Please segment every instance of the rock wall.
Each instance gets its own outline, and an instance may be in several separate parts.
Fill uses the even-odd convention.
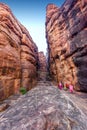
[[[47,66],[46,57],[42,51],[38,53],[39,61],[38,74],[38,80],[46,80]]]
[[[64,83],[73,84],[75,89],[87,92],[87,0],[66,0],[64,4],[59,8],[53,4],[49,4],[46,9],[46,35],[48,46],[48,52],[49,70],[52,77],[52,78],[58,82],[62,81]]]
[[[39,52],[38,54],[39,60],[39,70],[43,71],[47,71],[46,68],[47,64],[46,66],[46,57],[43,52]]]
[[[34,42],[33,41],[29,33],[24,26],[20,24],[20,22],[16,19],[7,5],[0,3],[0,100],[4,99],[13,94],[19,92],[20,87],[26,87],[28,90],[31,89],[36,82],[37,73],[38,49]]]

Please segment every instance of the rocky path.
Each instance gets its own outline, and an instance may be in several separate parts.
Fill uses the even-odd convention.
[[[81,109],[77,103],[78,101],[78,99],[76,103],[73,97],[78,98],[73,95],[68,93],[69,92],[61,91],[55,86],[54,86],[52,82],[48,81],[45,80],[45,76],[42,80],[38,81],[38,82],[37,86],[26,94],[22,96],[19,97],[16,101],[17,102],[13,102],[10,107],[8,107],[5,111],[0,113],[0,130],[87,130],[87,117],[84,112],[83,109]],[[70,98],[71,97],[73,98]]]
[[[62,94],[67,96],[79,109],[83,111],[84,115],[85,113],[87,117],[87,93],[77,92],[75,90],[73,94],[72,94],[67,91],[64,91],[63,89]]]

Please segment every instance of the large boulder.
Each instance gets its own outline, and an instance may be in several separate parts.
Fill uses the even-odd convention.
[[[63,93],[63,91],[59,90],[54,86],[53,86],[51,82],[43,82],[43,86],[42,83],[41,83],[31,90],[26,94],[21,96],[16,102],[5,111],[0,113],[0,130],[87,130],[87,109],[83,109],[81,108],[81,104],[79,105],[75,102],[76,100],[73,101],[72,98],[70,98]],[[86,104],[85,102],[85,106],[86,108]],[[80,103],[80,99],[79,102],[77,103]],[[83,102],[82,103],[84,106]],[[68,95],[70,95],[69,93]]]
[[[13,94],[19,92],[20,87],[25,87],[29,90],[35,84],[37,75],[37,63],[38,51],[37,47],[33,41],[29,33],[23,25],[15,18],[10,9],[8,6],[2,3],[0,3],[0,100],[4,99]]]
[[[73,84],[75,89],[87,92],[87,0],[66,0],[64,4],[59,8],[53,4],[49,4],[47,7],[46,12],[46,35],[48,46],[48,52],[49,70],[51,75],[53,79],[57,81],[57,82],[61,82],[61,81],[65,84]]]

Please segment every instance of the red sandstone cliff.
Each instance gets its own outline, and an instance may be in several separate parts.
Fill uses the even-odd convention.
[[[10,96],[10,95],[18,92],[20,87],[26,87],[28,90],[31,89],[34,84],[35,84],[37,75],[37,63],[38,51],[37,47],[33,41],[29,33],[23,25],[21,25],[19,21],[15,18],[10,9],[7,5],[0,3],[0,99],[6,98],[6,97]]]
[[[39,57],[39,70],[43,71],[47,71],[47,69],[46,66],[47,68],[46,63],[46,57],[43,52],[40,52],[38,53]]]
[[[38,53],[39,61],[38,74],[38,80],[46,80],[47,68],[46,56],[45,56],[43,52],[40,52]]]
[[[56,6],[52,4],[50,4],[47,6],[46,13],[46,35],[48,46],[48,51],[49,59],[48,57],[49,63],[49,70],[51,75],[57,82],[61,81],[64,83],[66,83],[73,84],[76,90],[86,91],[87,93],[87,0],[66,0],[64,4],[63,4],[61,8],[59,8]]]

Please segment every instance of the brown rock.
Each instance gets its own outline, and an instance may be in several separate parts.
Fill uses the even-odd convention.
[[[46,63],[46,57],[43,52],[39,52],[38,55],[39,53],[39,70],[43,71],[47,71],[46,66],[47,68]]]
[[[63,81],[61,82],[66,83],[73,84],[75,89],[87,92],[87,49],[87,0],[80,0],[76,1],[72,0],[66,0],[66,1],[61,8],[59,8],[52,4],[47,6],[46,19],[46,36],[48,44],[48,51],[49,59],[48,57],[49,63],[49,70],[52,77],[52,78],[58,82]]]
[[[37,51],[38,51],[37,47],[33,41],[29,33],[23,25],[16,19],[7,5],[0,3],[0,100],[5,98],[15,93],[18,93],[21,86],[24,87],[26,87],[28,90],[33,87],[33,86],[36,82],[37,68],[37,61],[38,55]]]
[[[38,80],[46,80],[47,66],[46,56],[45,56],[43,52],[39,52],[38,55],[39,60],[38,73]]]
[[[9,107],[9,105],[5,103],[1,103],[3,104],[0,104],[0,112],[1,112],[5,110]]]

